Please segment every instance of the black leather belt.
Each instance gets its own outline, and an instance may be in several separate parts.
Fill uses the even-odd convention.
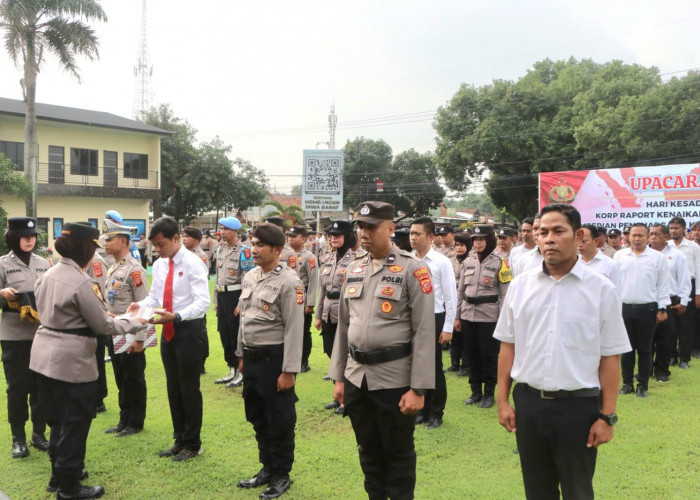
[[[656,302],[649,302],[651,303],[633,304],[627,303],[623,303],[623,309],[650,309],[657,308],[658,306]]]
[[[600,396],[600,388],[587,388],[569,391],[565,390],[551,391],[546,391],[534,388],[522,382],[520,385],[530,392],[537,394],[543,399],[560,399],[573,398],[596,397]]]
[[[243,358],[247,360],[257,360],[266,358],[271,357],[275,357],[282,356],[284,352],[284,344],[273,345],[256,347],[251,347],[243,346]]]
[[[327,299],[339,299],[340,297],[340,291],[330,292],[327,291],[325,295]]]
[[[88,327],[71,329],[63,329],[51,327],[46,325],[41,325],[45,328],[54,331],[62,333],[70,334],[89,337],[96,337],[95,333]]]
[[[370,351],[363,351],[358,349],[351,345],[349,347],[350,354],[353,360],[362,364],[372,365],[396,360],[401,359],[410,355],[412,351],[412,346],[411,341],[402,345]]]
[[[470,304],[497,303],[499,299],[498,295],[483,296],[475,297],[470,297],[465,294],[464,297],[466,301]]]

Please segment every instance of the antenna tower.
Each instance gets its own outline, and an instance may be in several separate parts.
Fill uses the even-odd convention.
[[[142,120],[151,107],[152,99],[150,88],[151,79],[153,68],[150,62],[147,39],[147,21],[146,0],[142,0],[141,38],[137,63],[134,67],[135,86],[132,115],[135,120]]]
[[[328,116],[329,126],[329,150],[335,150],[335,134],[337,123],[337,117],[335,113],[335,109],[334,105],[331,105],[331,110]]]

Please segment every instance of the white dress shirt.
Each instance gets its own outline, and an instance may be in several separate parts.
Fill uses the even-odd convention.
[[[512,271],[514,276],[524,273],[531,269],[540,268],[543,262],[543,258],[539,250],[537,244],[533,249],[527,250],[519,256],[516,263],[511,262]]]
[[[592,259],[588,262],[581,258],[581,262],[590,269],[596,271],[610,279],[616,287],[618,294],[621,294],[621,281],[619,265],[611,258],[606,255],[599,249]]]
[[[456,314],[457,302],[457,297],[456,282],[454,274],[454,268],[451,261],[445,255],[434,249],[432,247],[421,260],[427,264],[431,274],[435,304],[435,314],[445,313],[445,318],[442,330],[444,332],[452,333]],[[415,251],[412,252],[418,258]]]
[[[672,295],[671,282],[668,266],[662,254],[652,248],[646,247],[642,254],[636,255],[631,248],[622,249],[616,253],[613,259],[620,265],[622,288],[622,302],[626,304],[642,304],[656,302],[659,308],[665,308],[671,304],[670,297]]]
[[[514,271],[515,263],[518,260],[527,252],[532,251],[534,249],[528,249],[522,244],[512,248],[508,261],[511,267],[511,270]]]
[[[687,306],[691,299],[690,295],[692,287],[691,283],[691,279],[687,262],[684,255],[677,247],[666,245],[662,252],[667,261],[671,278],[672,295],[677,295],[681,300],[682,305]]]
[[[695,279],[697,275],[698,269],[700,269],[700,245],[684,237],[680,244],[676,245],[674,240],[669,240],[666,245],[672,246],[682,252],[685,257],[688,266],[691,279]],[[696,295],[700,295],[697,291],[696,290]]]
[[[558,280],[545,273],[542,266],[515,277],[508,289],[494,335],[500,341],[514,344],[515,355],[510,377],[517,382],[525,383],[537,389],[549,391],[600,387],[599,370],[601,357],[621,354],[631,350],[622,316],[620,299],[611,281],[598,273],[587,269],[579,259],[570,272]]]
[[[173,313],[179,313],[183,321],[199,318],[204,316],[210,305],[208,271],[202,264],[202,260],[191,252],[182,245],[172,259],[174,264],[173,289]],[[160,258],[154,263],[152,273],[153,277],[151,288],[147,297],[138,303],[142,306],[149,307],[162,307],[165,283],[169,270],[169,258]]]

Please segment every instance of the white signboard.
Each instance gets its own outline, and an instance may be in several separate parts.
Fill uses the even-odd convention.
[[[343,198],[342,171],[344,155],[342,150],[303,150],[303,169],[302,206],[303,210],[324,211],[342,211]]]

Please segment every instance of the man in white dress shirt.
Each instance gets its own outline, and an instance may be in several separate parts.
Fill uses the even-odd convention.
[[[202,397],[200,389],[200,377],[205,344],[206,329],[204,316],[210,305],[208,282],[208,272],[201,259],[181,245],[179,225],[173,217],[162,217],[154,222],[150,229],[149,240],[160,257],[153,266],[153,280],[148,296],[137,303],[132,303],[128,311],[135,310],[137,306],[153,308],[163,306],[153,323],[164,325],[161,340],[161,356],[166,376],[167,391],[174,431],[174,446],[160,453],[160,457],[170,457],[177,462],[188,460],[201,454]]]
[[[616,420],[616,405],[620,366],[619,355],[630,349],[620,311],[620,300],[611,281],[586,267],[576,255],[582,235],[579,212],[571,205],[554,204],[543,207],[538,241],[544,260],[542,266],[515,277],[508,289],[494,335],[501,343],[498,370],[498,410],[500,423],[510,432],[515,431],[527,499],[554,499],[565,498],[593,498],[593,480],[598,446],[611,441]],[[515,409],[510,405],[509,397],[512,381],[518,382],[513,392]]]
[[[602,274],[612,281],[619,293],[621,288],[620,271],[618,264],[600,250],[597,245],[596,238],[599,232],[599,228],[592,224],[583,224],[582,229],[583,235],[578,247],[579,253],[583,264],[587,266],[589,269],[594,270]]]
[[[428,217],[422,217],[412,221],[409,237],[413,253],[417,258],[425,262],[430,270],[435,304],[435,333],[436,337],[435,362],[435,389],[426,391],[424,408],[418,414],[416,418],[416,424],[425,422],[425,429],[433,429],[442,425],[447,396],[446,382],[442,364],[442,351],[441,346],[451,342],[456,311],[457,301],[456,283],[453,265],[447,257],[432,247],[434,228],[434,222]]]
[[[519,232],[522,243],[523,244],[513,247],[510,253],[509,261],[512,270],[515,265],[515,262],[525,253],[534,249],[536,245],[534,239],[533,230],[534,218],[530,217],[523,219]]]
[[[543,261],[542,255],[539,247],[537,243],[541,216],[538,212],[534,217],[532,229],[533,229],[533,237],[535,244],[531,250],[528,250],[519,255],[516,262],[511,262],[512,269],[514,277],[530,269],[539,268]]]
[[[671,305],[671,282],[668,267],[662,254],[648,247],[649,228],[640,222],[630,227],[630,247],[622,249],[615,254],[614,259],[620,266],[622,286],[623,317],[628,336],[633,350],[622,355],[622,374],[623,384],[619,394],[629,394],[634,392],[633,379],[636,361],[638,357],[638,383],[636,393],[639,398],[647,398],[648,382],[652,371],[653,355],[653,340],[656,323],[668,320],[667,308]]]

